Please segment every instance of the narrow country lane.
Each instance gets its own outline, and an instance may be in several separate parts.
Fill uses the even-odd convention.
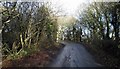
[[[84,48],[85,47],[80,44],[75,43],[71,42],[61,42],[66,45],[61,51],[60,54],[59,53],[57,57],[50,66],[51,67],[97,67],[102,66],[100,64],[96,63],[92,56],[93,55],[90,55],[88,51]]]

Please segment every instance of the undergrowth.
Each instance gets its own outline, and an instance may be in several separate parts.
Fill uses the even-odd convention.
[[[23,57],[27,56],[37,51],[40,51],[38,50],[40,49],[35,46],[31,46],[31,48],[22,48],[19,50],[18,51],[19,46],[12,47],[12,49],[10,49],[8,45],[5,44],[2,49],[2,51],[3,61],[4,59],[9,60],[14,60],[19,59]]]

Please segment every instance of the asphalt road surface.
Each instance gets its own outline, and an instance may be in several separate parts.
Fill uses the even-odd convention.
[[[102,66],[94,61],[96,60],[94,60],[92,55],[84,48],[85,47],[80,44],[75,43],[71,42],[61,42],[66,45],[60,52],[60,54],[58,54],[57,58],[51,63],[50,67],[99,67]]]

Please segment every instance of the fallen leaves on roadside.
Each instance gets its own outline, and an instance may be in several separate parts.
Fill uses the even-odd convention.
[[[27,56],[17,60],[14,60],[10,61],[12,60],[7,60],[3,62],[3,67],[7,67],[5,66],[10,67],[37,67],[41,66],[39,67],[46,65],[44,64],[48,64],[50,59],[51,59],[50,55],[45,51],[42,51],[35,53],[29,56]]]

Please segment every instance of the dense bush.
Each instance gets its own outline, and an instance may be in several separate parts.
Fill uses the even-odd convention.
[[[2,2],[3,9],[4,9],[1,14],[2,14],[2,39],[3,37],[2,41],[3,45],[2,47],[3,51],[3,56],[8,57],[12,57],[12,59],[16,58],[20,58],[18,57],[28,55],[28,53],[32,52],[32,50],[36,50],[37,51],[36,49],[42,48],[44,46],[45,49],[47,46],[52,46],[52,44],[56,43],[57,27],[57,25],[56,16],[51,8],[50,4],[49,3],[33,2]],[[49,44],[44,43],[46,42],[49,43]]]

